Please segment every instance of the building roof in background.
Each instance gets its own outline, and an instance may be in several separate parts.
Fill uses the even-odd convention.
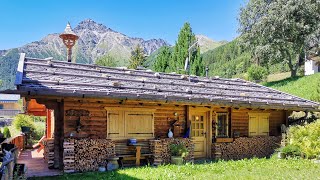
[[[0,94],[0,103],[5,103],[16,102],[20,99],[20,95],[12,94]]]
[[[240,79],[209,78],[192,76],[190,82],[186,75],[159,73],[146,70],[134,70],[122,68],[112,68],[93,65],[71,63],[67,62],[42,59],[32,58],[25,58],[23,53],[20,58],[16,83],[19,94],[47,96],[48,95],[66,97],[81,97],[112,98],[142,100],[173,102],[182,102],[188,104],[214,105],[238,107],[274,109],[307,110],[319,110],[319,103],[304,99],[285,93],[264,86]]]

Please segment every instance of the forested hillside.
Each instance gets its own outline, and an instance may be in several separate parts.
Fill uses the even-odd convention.
[[[204,66],[209,66],[209,76],[218,76],[226,78],[230,78],[237,77],[246,79],[246,73],[249,67],[254,63],[252,59],[249,51],[243,48],[240,44],[238,39],[233,40],[233,41],[202,54],[202,59]],[[269,74],[281,72],[285,72],[289,70],[286,64],[282,63],[276,63],[274,64],[261,64],[266,70]]]
[[[10,89],[14,88],[14,86],[15,76],[19,59],[19,54],[18,49],[14,49],[12,50],[5,55],[7,56],[0,56],[0,90]]]

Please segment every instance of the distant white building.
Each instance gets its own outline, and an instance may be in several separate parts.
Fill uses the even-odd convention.
[[[314,60],[310,59],[311,60],[307,59],[305,61],[305,75],[310,75],[320,72],[320,63]]]

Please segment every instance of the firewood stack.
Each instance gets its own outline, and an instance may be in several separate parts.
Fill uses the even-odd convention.
[[[109,157],[115,156],[115,145],[113,141],[105,139],[92,139],[88,138],[80,139],[74,139],[68,138],[70,139],[65,139],[64,146],[65,147],[64,152],[64,168],[65,172],[78,172],[93,171],[97,171],[100,165],[106,166],[106,159]]]
[[[45,162],[48,163],[48,168],[53,168],[54,164],[54,139],[45,139],[44,141],[43,139],[44,150],[44,154],[43,152]]]
[[[63,162],[64,164],[64,172],[68,173],[73,172],[75,172],[75,140],[73,139],[65,139],[63,144],[64,152]]]
[[[167,139],[155,140],[151,140],[150,143],[151,151],[154,155],[154,165],[166,164],[170,163],[171,159],[170,146],[172,144],[183,144],[186,146],[189,153],[188,154],[185,158],[186,161],[189,162],[194,160],[194,143],[190,140],[192,139],[174,138],[165,138]]]
[[[264,157],[268,157],[272,154],[273,154],[275,149],[278,148],[281,140],[281,137],[275,137],[269,136],[267,137],[253,137],[249,138],[245,137],[236,138],[234,142],[230,143],[215,143],[212,145],[213,153],[213,157],[216,159],[233,160],[237,160],[247,158],[251,158],[256,157],[260,158]]]

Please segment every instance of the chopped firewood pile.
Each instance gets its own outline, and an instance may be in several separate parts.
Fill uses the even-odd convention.
[[[264,157],[268,157],[273,154],[275,149],[279,147],[280,147],[281,137],[269,136],[265,137],[243,137],[237,138],[231,143],[213,143],[212,146],[212,150],[213,156],[215,159],[232,160],[237,160],[247,158],[251,158],[256,157],[260,158]]]
[[[153,153],[154,159],[154,165],[166,164],[170,163],[171,156],[170,151],[170,144],[181,144],[181,143],[185,145],[189,153],[188,154],[185,158],[185,161],[189,162],[194,160],[194,144],[191,139],[181,138],[165,138],[167,139],[155,140],[151,140],[150,142],[151,152]]]
[[[54,139],[45,139],[44,141],[43,139],[44,150],[44,154],[43,152],[45,162],[48,163],[48,168],[53,168],[54,164]]]
[[[107,162],[106,161],[108,157],[115,156],[115,145],[113,141],[105,139],[92,139],[88,138],[80,139],[73,139],[69,138],[64,140],[64,172],[78,172],[93,171],[97,171],[100,165],[105,166]]]

